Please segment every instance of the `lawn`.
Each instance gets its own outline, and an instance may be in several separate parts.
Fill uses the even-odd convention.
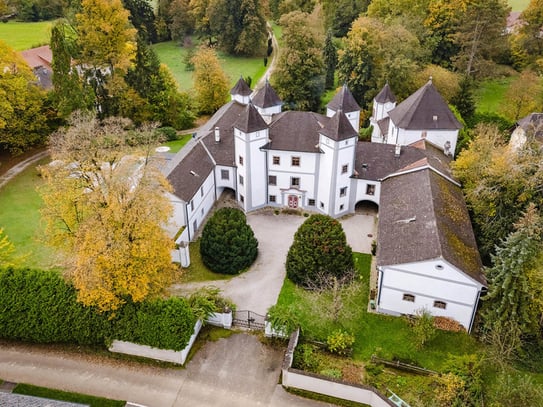
[[[507,92],[509,86],[516,77],[506,77],[508,78],[489,80],[481,83],[475,92],[475,99],[478,112],[499,113],[499,105],[503,102],[505,93]]]
[[[195,282],[219,280],[226,280],[235,277],[234,275],[230,275],[215,273],[208,269],[203,263],[200,253],[200,240],[196,240],[195,242],[191,242],[189,247],[191,263],[189,267],[183,269],[183,275],[181,281],[182,283]]]
[[[192,134],[187,134],[182,136],[177,140],[169,141],[163,144],[166,146],[170,147],[169,153],[177,153],[183,146],[187,144],[188,141],[192,138]]]
[[[178,83],[180,88],[186,91],[192,88],[193,84],[192,76],[192,72],[186,70],[186,65],[183,61],[188,52],[188,48],[180,47],[177,42],[170,41],[153,45],[153,48],[159,57],[160,61],[169,67]],[[219,58],[222,68],[228,76],[232,87],[236,83],[240,76],[246,77],[251,76],[253,85],[261,78],[265,71],[265,69],[262,58],[250,58],[229,56],[219,51]]]
[[[25,256],[24,265],[29,267],[47,269],[57,266],[55,260],[54,251],[41,240],[43,236],[43,227],[39,212],[42,202],[36,190],[43,182],[34,166],[30,166],[1,189],[0,194],[0,226],[15,246],[16,250],[15,256]],[[47,158],[37,164],[46,164]]]
[[[15,388],[13,392],[18,394],[27,395],[51,399],[84,404],[89,405],[92,407],[122,407],[127,403],[123,401],[113,400],[103,398],[75,393],[68,392],[57,390],[41,387],[25,384],[18,384]]]
[[[10,21],[7,23],[0,23],[0,39],[6,42],[12,48],[17,51],[25,50],[43,45],[48,44],[50,40],[51,28],[54,22],[50,21],[38,22],[24,22]]]
[[[516,11],[520,12],[522,11],[529,5],[530,1],[531,0],[508,0],[508,4],[511,6],[512,10],[512,11]]]

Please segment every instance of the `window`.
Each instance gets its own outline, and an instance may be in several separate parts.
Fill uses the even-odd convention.
[[[440,264],[436,264],[438,265],[435,265],[435,269],[438,270],[443,270],[444,268],[444,266]]]
[[[239,183],[240,185],[244,185],[244,177],[241,175],[239,175]]]
[[[200,189],[200,194],[202,198],[204,195],[204,190],[202,186]]]
[[[300,178],[298,177],[291,177],[291,187],[299,188],[300,186]]]
[[[194,201],[191,200],[190,204],[191,210],[192,211],[194,211]]]
[[[203,217],[204,213],[204,208],[202,208],[201,210],[201,214]]]
[[[269,185],[277,185],[277,177],[275,176],[270,175],[268,178],[268,181]]]
[[[341,210],[345,209],[344,208],[344,206],[342,203],[339,208]]]
[[[403,294],[403,298],[401,298],[405,301],[411,302],[415,302],[415,296],[411,294]]]
[[[340,188],[340,197],[345,197],[347,194],[347,187],[344,187]]]
[[[342,166],[342,174],[344,174],[348,172],[348,164],[346,164]]]
[[[374,195],[375,193],[375,185],[373,184],[368,184],[366,187],[366,194],[369,195]]]
[[[241,203],[244,203],[244,196],[240,194],[239,197]]]
[[[315,199],[309,199],[308,202],[308,206],[315,206]]]
[[[324,209],[324,204],[321,200],[320,202],[320,208],[323,209]]]
[[[221,170],[221,179],[224,180],[229,180],[229,171],[227,170]]]
[[[239,156],[239,159],[238,160],[240,165],[244,165],[242,164],[244,163],[243,156]]]
[[[273,156],[272,161],[273,159],[273,164],[276,165],[280,165],[280,157],[278,156]]]
[[[276,196],[274,195],[269,195],[269,202],[271,202],[275,203],[276,201]]]
[[[433,307],[441,309],[446,309],[447,304],[445,303],[447,302],[439,301],[434,301]]]
[[[291,165],[294,166],[300,166],[300,157],[291,157]]]

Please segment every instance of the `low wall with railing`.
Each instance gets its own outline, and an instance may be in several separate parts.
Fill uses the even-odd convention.
[[[283,363],[282,370],[282,384],[284,387],[308,391],[338,398],[366,404],[372,407],[384,407],[397,406],[392,402],[374,388],[370,386],[350,384],[339,380],[330,379],[323,376],[301,371],[292,368],[294,354],[299,338],[299,329],[291,335]]]

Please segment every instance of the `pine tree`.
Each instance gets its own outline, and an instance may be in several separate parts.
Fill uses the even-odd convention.
[[[323,53],[324,59],[324,63],[326,68],[325,87],[327,89],[332,89],[334,86],[334,80],[335,70],[338,62],[337,49],[333,42],[333,38],[331,29],[327,33]]]
[[[457,94],[451,99],[451,103],[455,106],[462,117],[469,124],[475,112],[475,104],[473,92],[473,85],[472,80],[468,76],[464,76],[460,83],[460,87]]]

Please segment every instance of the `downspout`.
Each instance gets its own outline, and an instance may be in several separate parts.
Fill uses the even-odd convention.
[[[383,273],[381,267],[379,267],[377,268],[378,272],[378,277],[379,285],[378,290],[377,305],[376,303],[378,309],[380,303],[382,283],[383,277]]]
[[[185,207],[186,225],[188,229],[188,233],[189,243],[191,240],[190,223],[190,221],[188,215],[188,208],[187,210],[188,203],[185,202],[184,208]]]
[[[482,287],[479,291],[478,289],[477,295],[476,302],[475,302],[469,326],[468,333],[471,333],[476,313],[476,312],[478,308],[479,301],[482,289]]]

